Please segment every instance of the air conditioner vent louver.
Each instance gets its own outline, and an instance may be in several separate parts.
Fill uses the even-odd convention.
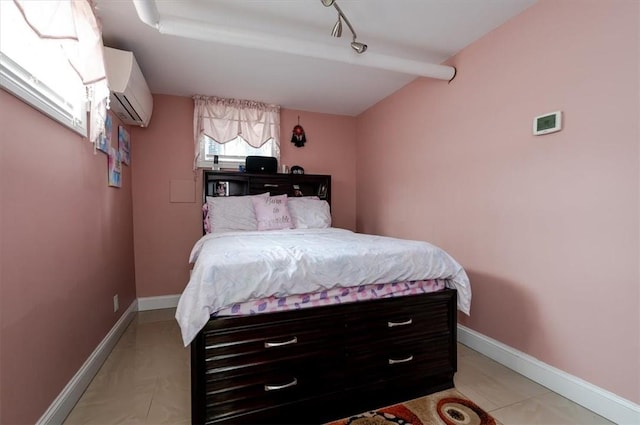
[[[143,75],[135,59],[133,53],[106,47],[104,48],[105,64],[111,93],[110,108],[125,124],[138,125],[145,127],[149,124],[153,107],[153,100]]]
[[[128,121],[141,124],[144,122],[128,99],[125,94],[112,93],[112,103],[114,99],[119,104],[114,108],[114,104],[111,104],[111,108],[113,109],[123,122]]]

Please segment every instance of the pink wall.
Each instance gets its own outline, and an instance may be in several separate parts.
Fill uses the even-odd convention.
[[[332,178],[332,226],[355,230],[356,220],[356,121],[354,117],[315,113],[284,109],[281,112],[281,163],[291,166],[296,165],[302,166],[307,174],[330,174]],[[290,142],[293,128],[298,122],[298,115],[305,132],[307,141],[304,147],[298,148]]]
[[[130,167],[124,167],[123,188],[107,188],[107,157],[101,153],[94,154],[92,145],[86,140],[0,89],[0,316],[1,328],[0,367],[0,424],[32,424],[42,415],[135,298],[133,250],[133,233]],[[113,313],[113,297],[119,295],[120,311]],[[118,122],[114,120],[115,140]]]
[[[180,294],[188,281],[189,272],[188,255],[195,241],[202,236],[201,219],[201,171],[197,173],[197,182],[192,171],[193,151],[193,102],[191,98],[162,95],[154,95],[154,108],[153,117],[148,128],[135,128],[131,130],[132,143],[134,218],[136,272],[137,293],[139,297]],[[290,110],[281,110],[281,163],[289,165],[302,165],[307,173],[332,174],[332,214],[335,227],[355,229],[355,118]],[[170,185],[172,180],[192,180],[196,202],[178,203],[170,202]],[[297,122],[298,114],[306,133],[308,141],[304,148],[297,148],[289,142],[292,128]]]
[[[471,318],[461,317],[462,324],[636,403],[640,402],[639,187],[639,2],[625,0],[607,1],[543,0],[459,53],[451,62],[460,70],[452,84],[420,78],[358,117],[357,228],[361,231],[432,241],[452,254],[469,271],[474,295]],[[532,117],[559,109],[564,111],[564,130],[538,138],[531,135]]]
[[[184,203],[170,203],[170,180],[193,180],[194,199],[199,199],[197,191],[201,186],[201,178],[196,182],[192,169],[193,159],[193,102],[190,98],[160,95],[154,95],[154,108],[152,118],[148,128],[132,128],[131,141],[133,172],[133,210],[137,296],[142,297],[176,294],[181,293],[189,278],[188,256],[193,245],[202,234],[201,206],[198,202]]]

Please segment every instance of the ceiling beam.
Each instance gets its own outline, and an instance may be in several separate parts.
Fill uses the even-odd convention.
[[[161,33],[165,34],[240,47],[274,51],[310,57],[397,72],[412,75],[450,81],[455,75],[456,71],[454,67],[386,55],[368,51],[363,54],[357,54],[353,50],[309,41],[305,41],[259,32],[252,32],[229,27],[215,26],[200,21],[171,17],[160,17],[154,0],[133,0],[139,19],[144,23],[156,29]]]

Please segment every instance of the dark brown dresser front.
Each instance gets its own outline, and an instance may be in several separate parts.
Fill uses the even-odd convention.
[[[446,290],[435,293],[257,315],[212,318],[192,344],[192,414],[194,423],[319,423],[424,395],[453,386],[453,375],[456,370],[456,291]]]

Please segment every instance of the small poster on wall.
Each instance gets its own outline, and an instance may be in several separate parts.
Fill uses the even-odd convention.
[[[122,168],[121,164],[120,151],[112,147],[109,148],[108,165],[108,182],[109,186],[116,187],[121,187],[121,182]]]
[[[108,113],[105,121],[105,125],[104,132],[99,136],[97,145],[96,146],[98,150],[108,154],[109,152],[109,148],[111,144],[112,122],[111,117]]]
[[[119,126],[118,133],[118,143],[121,161],[126,165],[130,165],[130,137],[128,132],[123,126]]]

